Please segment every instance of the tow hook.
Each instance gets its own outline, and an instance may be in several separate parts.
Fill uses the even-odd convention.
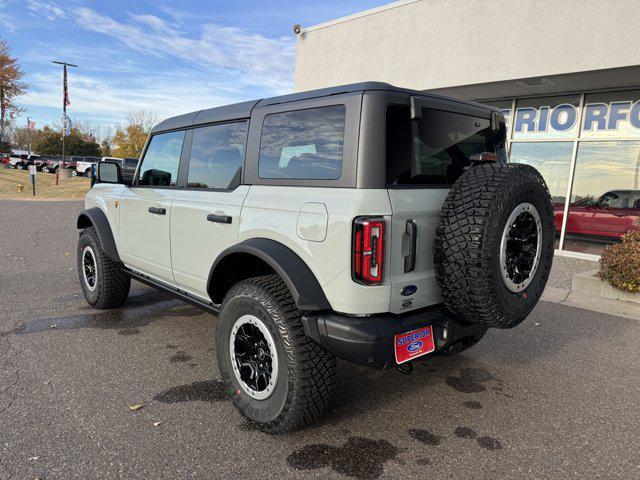
[[[413,369],[413,365],[412,361],[407,363],[399,364],[397,365],[397,369],[402,373],[407,375],[412,373]]]

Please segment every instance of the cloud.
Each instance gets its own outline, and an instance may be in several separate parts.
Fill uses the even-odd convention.
[[[11,18],[6,12],[7,5],[5,1],[0,0],[0,26],[8,32],[10,33],[14,33],[16,29],[12,22]]]
[[[53,2],[41,0],[27,0],[27,6],[28,10],[34,14],[41,16],[48,19],[48,20],[53,21],[60,19],[66,19],[67,15],[65,11],[60,6]]]
[[[137,15],[130,15],[128,21],[119,21],[85,7],[80,7],[74,11],[77,24],[85,29],[110,36],[137,51],[161,57],[169,56],[200,65],[233,70],[256,76],[256,83],[267,85],[279,90],[289,90],[292,82],[295,48],[295,42],[288,37],[270,38],[235,27],[222,26],[208,22],[197,28],[199,36],[187,36],[179,24],[171,24],[161,18],[151,14]]]
[[[51,42],[44,42],[28,51],[28,61],[38,65],[37,73],[29,75],[30,90],[21,100],[26,106],[59,109],[61,104],[61,71],[49,63],[49,58],[65,58],[81,66],[70,70],[69,85],[71,101],[70,115],[87,116],[102,124],[122,122],[125,113],[144,109],[155,112],[162,118],[200,109],[291,92],[295,53],[294,38],[282,37],[271,38],[242,28],[207,22],[200,23],[189,21],[189,27],[181,25],[181,21],[173,16],[161,17],[151,13],[110,16],[89,8],[62,4],[64,9],[57,4],[41,0],[28,0],[29,11],[51,21],[64,21],[65,27],[109,37],[113,41],[75,45],[71,48],[60,48]]]
[[[71,103],[68,114],[74,117],[79,115],[90,117],[101,124],[121,123],[126,112],[144,110],[155,112],[162,118],[221,105],[229,104],[248,99],[245,92],[250,88],[240,77],[233,80],[212,76],[206,72],[196,73],[190,70],[177,70],[160,74],[136,74],[124,75],[119,78],[94,77],[81,74],[81,70],[72,70],[69,75],[69,91]],[[31,89],[21,100],[26,106],[61,108],[61,84],[60,71],[56,68],[30,76]],[[259,98],[263,92],[258,92],[254,97]]]

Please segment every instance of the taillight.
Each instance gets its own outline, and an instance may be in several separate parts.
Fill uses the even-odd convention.
[[[369,285],[373,285],[382,283],[383,277],[384,253],[384,219],[377,217],[360,217],[355,219],[354,223],[352,275],[355,281]]]

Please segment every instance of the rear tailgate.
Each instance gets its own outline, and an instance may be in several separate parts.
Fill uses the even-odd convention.
[[[388,189],[393,212],[391,222],[391,261],[389,267],[389,273],[392,286],[390,306],[390,311],[396,313],[435,304],[442,301],[435,281],[432,248],[437,220],[449,189]],[[412,246],[412,234],[415,239],[415,253],[413,269],[407,272],[404,271],[411,268]],[[410,231],[415,227],[415,235]]]
[[[492,109],[479,108],[475,106],[467,111],[460,103],[452,102],[451,112],[441,103],[435,107],[419,104],[417,118],[411,120],[409,105],[391,105],[387,111],[387,176],[388,192],[392,209],[390,260],[387,267],[392,285],[390,312],[399,313],[439,303],[442,299],[436,283],[433,259],[433,244],[438,218],[450,187],[471,165],[471,158],[488,158],[492,155],[479,156],[485,152],[498,153],[500,161],[506,161],[504,146],[506,136],[503,116],[496,117]]]

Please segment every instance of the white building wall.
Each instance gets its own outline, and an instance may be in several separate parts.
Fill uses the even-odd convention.
[[[299,91],[360,81],[377,80],[400,86],[422,90],[632,66],[640,66],[640,0],[406,0],[307,29],[298,37],[295,79],[295,90]]]

